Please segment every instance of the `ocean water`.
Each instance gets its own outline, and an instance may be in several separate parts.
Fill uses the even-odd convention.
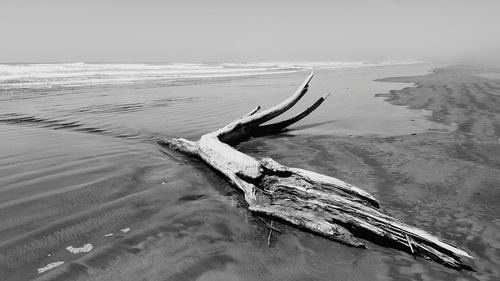
[[[388,65],[413,64],[418,62],[382,62],[378,63],[366,62],[311,62],[293,63],[289,62],[249,63],[179,63],[161,64],[123,63],[119,64],[87,63],[26,64],[0,64],[0,90],[17,92],[21,90],[51,90],[128,85],[149,87],[153,84],[170,85],[181,82],[197,80],[277,74],[290,73],[308,70],[338,69],[368,67]]]
[[[189,280],[200,278],[207,280],[269,280],[270,276],[287,281],[294,276],[312,277],[316,280],[328,280],[333,275],[341,278],[355,275],[362,280],[371,280],[374,271],[384,280],[384,268],[375,252],[367,252],[361,258],[357,251],[320,238],[312,238],[293,231],[280,237],[280,248],[267,248],[265,231],[245,210],[240,194],[200,162],[164,149],[155,143],[165,137],[183,137],[195,140],[201,135],[224,125],[258,105],[265,107],[275,104],[288,97],[313,69],[316,73],[307,95],[290,114],[300,111],[328,92],[333,94],[318,110],[292,128],[291,135],[391,135],[425,131],[431,128],[445,131],[453,129],[427,121],[428,112],[393,106],[374,95],[411,84],[374,82],[378,78],[428,73],[434,65],[406,63],[328,62],[324,63],[180,64],[0,64],[0,275],[3,280],[27,280],[35,278],[61,280],[122,280],[125,273],[128,279],[143,276],[150,279]],[[236,265],[237,271],[225,271],[229,264]]]
[[[209,130],[215,129],[236,118],[258,104],[264,107],[273,105],[291,94],[311,70],[317,73],[312,86],[315,91],[305,97],[302,106],[307,106],[321,96],[329,92],[333,94],[330,100],[336,101],[334,116],[335,126],[315,128],[324,131],[340,131],[344,133],[392,133],[390,128],[400,130],[408,124],[395,124],[383,127],[372,122],[364,123],[355,120],[368,114],[384,113],[388,123],[400,114],[426,116],[427,112],[407,114],[408,110],[392,107],[379,99],[365,99],[375,94],[408,85],[397,83],[374,83],[372,79],[388,76],[409,73],[425,73],[432,65],[410,62],[382,63],[356,62],[288,63],[254,63],[250,64],[234,63],[206,64],[97,64],[75,63],[53,64],[0,64],[0,123],[37,124],[41,126],[88,131],[98,131],[103,134],[147,137],[158,135],[196,137]],[[304,125],[331,121],[331,112],[322,111],[307,118]],[[409,126],[409,130],[422,130],[426,125],[415,129],[416,123]]]

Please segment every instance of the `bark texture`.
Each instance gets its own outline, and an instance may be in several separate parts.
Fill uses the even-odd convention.
[[[472,258],[469,254],[449,242],[434,236],[425,231],[408,225],[389,215],[379,208],[379,203],[372,195],[361,189],[336,178],[301,169],[284,166],[270,158],[256,159],[241,152],[230,146],[250,138],[279,132],[305,117],[317,108],[328,95],[321,98],[303,112],[287,120],[271,124],[261,125],[290,109],[307,91],[314,73],[311,73],[294,94],[280,104],[261,112],[259,106],[244,116],[215,131],[205,134],[196,142],[183,139],[168,139],[160,143],[185,154],[197,157],[226,177],[231,184],[243,192],[249,210],[255,214],[276,218],[287,223],[350,246],[357,247],[366,247],[356,236],[381,244],[387,245],[427,258],[456,269],[464,268],[460,257]]]

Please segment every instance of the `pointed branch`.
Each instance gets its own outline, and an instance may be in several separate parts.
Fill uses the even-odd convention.
[[[315,73],[311,73],[299,87],[295,93],[283,102],[275,106],[261,112],[246,116],[230,123],[224,127],[214,132],[210,133],[220,139],[220,141],[228,143],[235,143],[250,136],[255,127],[276,117],[285,112],[298,102],[308,90],[308,85]]]
[[[255,113],[261,109],[261,107],[259,104],[258,106],[240,118],[243,118],[254,115]]]
[[[292,107],[304,96],[308,89],[308,85],[314,75],[313,71],[299,87],[295,93],[286,100],[281,103],[262,112],[254,116],[254,120],[251,122],[258,122],[259,125],[270,120],[280,115],[288,110]]]
[[[278,133],[289,126],[301,120],[307,116],[323,103],[322,102],[330,95],[330,93],[318,99],[315,103],[305,110],[299,114],[288,119],[283,121],[271,124],[258,126],[253,133],[256,136],[261,136]]]

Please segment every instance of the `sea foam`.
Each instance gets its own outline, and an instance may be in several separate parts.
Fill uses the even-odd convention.
[[[137,63],[81,63],[29,64],[0,64],[0,90],[7,90],[11,91],[31,89],[38,90],[44,90],[87,87],[112,86],[130,84],[165,83],[188,80],[214,79],[262,75],[281,74],[293,72],[327,69],[354,68],[401,64],[412,64],[420,62],[368,62],[364,61],[344,62],[334,62],[268,62],[246,63],[160,63],[155,64]]]
[[[57,261],[59,262],[54,262],[49,264],[44,267],[40,268],[37,269],[39,270],[37,270],[39,274],[43,273],[44,272],[59,266],[65,263],[63,262],[65,261]]]
[[[81,253],[85,253],[90,252],[93,248],[92,244],[85,244],[85,245],[81,247],[77,247],[69,246],[66,248],[68,251],[74,254]]]

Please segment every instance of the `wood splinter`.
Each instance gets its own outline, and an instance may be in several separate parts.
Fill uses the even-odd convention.
[[[273,221],[271,221],[271,225],[267,224],[262,218],[258,217],[257,217],[264,225],[264,226],[270,230],[277,231],[275,232],[281,233],[281,230],[278,229],[272,226]]]
[[[273,228],[273,221],[271,221],[271,223],[270,227],[267,241],[268,247],[271,247],[271,242],[273,230],[274,226]]]
[[[472,258],[469,254],[454,245],[423,230],[407,225],[379,209],[379,202],[368,192],[336,178],[298,168],[284,166],[270,158],[256,159],[237,150],[231,146],[249,138],[278,133],[310,114],[325,100],[326,96],[320,98],[308,108],[299,114],[280,122],[262,125],[288,110],[300,100],[308,90],[310,81],[315,74],[311,73],[292,96],[276,106],[261,111],[260,106],[238,119],[219,129],[201,136],[199,140],[195,142],[180,138],[171,138],[159,143],[173,149],[198,158],[225,177],[231,184],[242,192],[249,209],[253,214],[270,217],[352,247],[366,247],[354,235],[367,238],[374,242],[400,249],[410,246],[412,253],[456,269],[466,268],[461,261],[461,257]],[[268,239],[269,245],[274,229],[270,228]],[[414,242],[410,244],[408,233]]]
[[[405,235],[408,245],[415,260],[416,260],[415,252],[414,251],[409,237],[405,232]]]

